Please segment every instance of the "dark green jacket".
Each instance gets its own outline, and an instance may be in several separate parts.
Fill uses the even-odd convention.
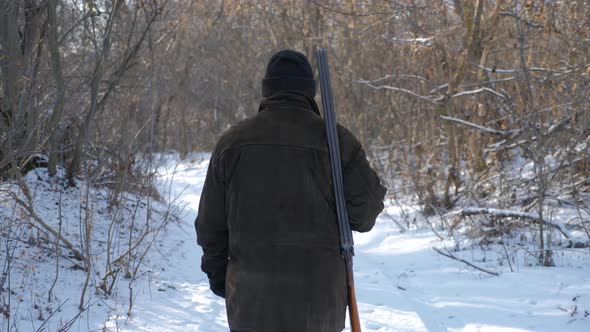
[[[286,332],[340,332],[344,327],[347,299],[344,261],[340,254],[336,213],[324,122],[313,102],[295,94],[278,94],[264,101],[258,114],[229,129],[220,139],[212,155],[195,223],[198,243],[203,248],[202,269],[209,277],[212,289],[225,296],[229,325],[232,330]],[[371,169],[360,143],[349,131],[340,126],[339,133],[343,170],[343,177],[347,208],[352,229],[361,232],[370,231],[383,207],[383,199],[386,191],[375,172]]]

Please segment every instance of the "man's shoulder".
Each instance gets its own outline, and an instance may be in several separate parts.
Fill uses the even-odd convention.
[[[274,116],[269,112],[266,113],[262,112],[242,120],[228,128],[220,137],[216,145],[214,155],[221,156],[227,151],[239,149],[240,147],[254,143],[267,143],[270,141],[285,139],[284,134],[282,130],[288,131],[294,128],[287,129],[295,123],[286,120],[281,117]],[[281,145],[296,145],[313,147],[316,149],[327,151],[327,143],[323,118],[313,114],[314,116],[297,117],[302,121],[298,121],[295,131],[290,132],[301,139],[286,139],[290,142]],[[361,144],[354,134],[347,128],[340,124],[337,125],[339,141],[344,159],[354,154],[361,148]],[[276,122],[285,122],[286,124],[280,125]],[[277,111],[274,115],[279,115],[281,111]],[[290,141],[302,141],[296,143]]]
[[[348,147],[351,149],[355,149],[361,146],[361,143],[351,131],[339,123],[337,125],[338,134],[341,146],[342,145]]]
[[[342,162],[343,167],[346,167],[350,161],[354,160],[359,154],[359,152],[363,151],[361,143],[351,131],[342,125],[338,124],[337,128],[339,137]]]
[[[222,133],[217,142],[215,149],[214,154],[219,156],[228,150],[234,148],[238,146],[243,142],[246,137],[257,130],[256,128],[258,120],[257,121],[258,114],[246,118],[231,126]]]

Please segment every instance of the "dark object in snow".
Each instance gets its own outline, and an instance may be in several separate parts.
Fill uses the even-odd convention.
[[[30,171],[37,168],[47,168],[48,162],[47,156],[41,154],[37,154],[27,158],[21,159],[16,160],[15,162],[22,175],[26,174]],[[6,167],[0,170],[0,180],[4,180],[9,178],[10,173],[7,171],[12,167],[12,163],[9,163]]]
[[[347,288],[344,262],[340,251],[339,234],[325,126],[315,101],[296,91],[279,91],[268,97],[261,104],[258,113],[234,126],[222,135],[212,154],[199,206],[199,214],[195,222],[198,242],[203,248],[202,269],[208,275],[211,286],[224,285],[229,326],[232,330],[318,332],[332,332],[344,329],[347,300]],[[345,198],[351,228],[358,231],[369,232],[382,208],[385,189],[367,161],[365,153],[357,139],[342,126],[338,126]]]
[[[590,247],[590,243],[588,242],[584,242],[576,241],[574,242],[570,242],[567,247],[568,248],[574,248],[579,249],[586,248]]]

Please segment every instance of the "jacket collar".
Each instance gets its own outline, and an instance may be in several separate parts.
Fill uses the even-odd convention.
[[[308,97],[298,93],[294,92],[278,92],[264,99],[261,103],[259,107],[259,112],[267,109],[271,109],[277,107],[293,107],[305,109],[313,112],[320,116],[319,109],[314,99]]]

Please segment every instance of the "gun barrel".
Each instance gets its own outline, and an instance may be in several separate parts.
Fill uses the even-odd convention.
[[[349,312],[352,332],[361,332],[360,321],[354,285],[353,269],[352,258],[354,254],[352,232],[347,213],[343,185],[341,160],[333,96],[331,86],[330,76],[326,50],[320,48],[316,54],[318,66],[322,100],[330,158],[336,205],[341,251],[345,261],[347,282],[348,302]]]

